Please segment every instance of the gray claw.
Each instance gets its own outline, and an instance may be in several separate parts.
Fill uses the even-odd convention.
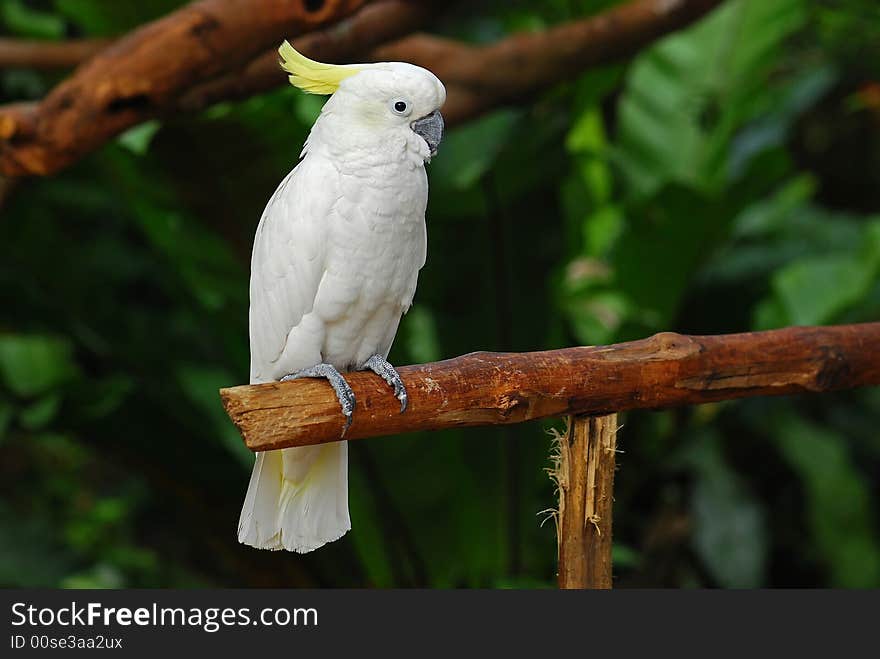
[[[343,437],[351,425],[356,404],[355,395],[348,383],[335,367],[325,362],[284,376],[279,380],[283,382],[307,377],[312,378],[323,378],[327,379],[335,392],[346,420],[341,436]]]
[[[360,370],[371,370],[382,378],[387,384],[393,388],[394,394],[401,404],[401,413],[406,411],[408,404],[408,397],[405,386],[399,374],[393,366],[381,355],[375,354],[366,362]]]

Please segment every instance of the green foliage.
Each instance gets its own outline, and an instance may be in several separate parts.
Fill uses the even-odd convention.
[[[5,386],[14,394],[21,397],[31,397],[47,392],[69,380],[76,370],[71,357],[71,345],[63,339],[43,336],[0,335],[0,375]]]
[[[68,21],[77,28],[88,34],[98,36],[113,36],[135,28],[144,23],[155,19],[186,3],[184,0],[151,0],[147,2],[107,2],[103,0],[53,0],[59,17]]]
[[[880,271],[880,223],[873,220],[859,223],[853,230],[852,242],[847,249],[829,250],[827,245],[815,244],[815,250],[791,261],[774,272],[771,281],[771,296],[760,303],[756,310],[756,318],[758,327],[769,327],[783,325],[813,325],[830,323],[847,311],[864,307],[877,282]],[[837,219],[836,224],[843,225],[847,219],[824,217],[824,224]]]
[[[861,587],[876,588],[880,583],[880,538],[875,527],[876,515],[864,477],[856,469],[838,435],[794,415],[783,412],[772,421],[771,429],[782,456],[799,477],[804,489],[805,501],[813,541],[812,550],[820,554],[830,573],[830,585],[848,588]]]
[[[53,14],[32,8],[20,0],[8,0],[0,6],[0,18],[8,30],[13,33],[24,37],[37,38],[57,38],[63,35],[64,29],[64,21]]]
[[[353,532],[317,553],[268,563],[264,554],[236,546],[235,527],[252,460],[220,407],[216,389],[247,380],[247,265],[253,232],[265,202],[295,160],[322,101],[287,88],[243,102],[134,127],[91,158],[55,178],[23,182],[3,207],[4,256],[0,272],[0,585],[63,587],[262,585],[549,587],[554,583],[556,549],[553,528],[538,513],[555,505],[546,473],[550,440],[541,424],[420,434],[350,445]],[[430,168],[429,253],[414,307],[402,322],[391,360],[402,364],[436,360],[476,350],[531,350],[626,340],[657,331],[730,332],[790,325],[865,321],[880,318],[880,235],[877,116],[864,82],[876,79],[876,3],[866,0],[814,4],[805,0],[729,1],[695,26],[661,40],[630,61],[586,72],[526,106],[498,111],[452,131]],[[616,582],[623,586],[880,586],[878,499],[880,396],[868,391],[789,400],[751,400],[668,412],[625,415],[615,497]],[[118,34],[181,5],[178,0],[9,2],[0,5],[0,24],[9,34],[50,39]],[[512,31],[539,29],[614,5],[613,0],[548,0],[459,6],[446,32],[473,41],[493,41]],[[8,100],[38,97],[54,83],[51,76],[24,70],[0,72],[0,92]]]
[[[799,0],[769,0],[765,2],[730,1],[695,28],[668,38],[637,59],[631,71],[619,108],[620,116],[618,156],[627,191],[633,196],[642,197],[656,193],[664,184],[676,182],[702,192],[718,192],[729,180],[729,153],[732,139],[745,123],[771,106],[761,92],[779,56],[783,41],[804,24],[805,4]]]
[[[731,588],[753,588],[761,586],[764,582],[768,544],[768,535],[763,507],[725,460],[721,448],[723,440],[720,435],[710,430],[705,430],[696,437],[688,459],[692,466],[696,477],[692,493],[693,531],[694,548],[720,586]]]

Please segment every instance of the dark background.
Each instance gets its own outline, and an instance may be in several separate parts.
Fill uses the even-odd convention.
[[[544,587],[554,585],[556,547],[552,521],[539,525],[555,502],[549,478],[550,424],[460,430],[351,444],[351,534],[307,557],[251,550],[236,544],[236,524],[252,461],[221,407],[216,389],[247,381],[247,283],[250,242],[265,201],[293,164],[322,100],[285,88],[244,102],[219,104],[204,113],[142,124],[59,176],[21,182],[0,208],[0,585],[57,587],[324,586]],[[664,330],[713,333],[879,319],[880,302],[880,9],[875,1],[733,0],[701,22],[656,44],[628,62],[587,72],[525,105],[496,112],[452,131],[430,169],[429,253],[413,309],[403,321],[392,354],[394,364],[425,362],[476,350],[529,350],[622,341]],[[622,417],[615,500],[616,585],[682,587],[880,586],[880,390],[869,389],[817,397],[741,401]],[[177,0],[0,0],[0,27],[7,36],[54,39],[120,34],[177,6]],[[437,31],[479,43],[596,12],[615,2],[546,0],[539,2],[493,2],[445,16]],[[0,71],[2,101],[39,98],[64,75],[19,69]]]

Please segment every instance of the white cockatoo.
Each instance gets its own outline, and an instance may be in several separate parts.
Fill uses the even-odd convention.
[[[445,101],[445,88],[435,74],[407,63],[332,65],[310,61],[286,42],[278,49],[291,83],[305,92],[331,95],[307,138],[298,164],[280,184],[264,210],[253,244],[250,287],[251,384],[304,377],[325,377],[336,391],[348,428],[355,408],[355,395],[340,372],[371,369],[388,383],[406,411],[406,390],[394,367],[386,360],[400,320],[412,303],[419,271],[426,261],[426,210],[428,187],[425,165],[435,153],[444,132],[439,109]],[[351,528],[348,506],[347,441],[258,453],[239,521],[239,542],[258,548],[307,552],[340,538]]]

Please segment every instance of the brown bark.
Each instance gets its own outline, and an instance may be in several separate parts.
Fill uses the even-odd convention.
[[[558,548],[558,586],[563,589],[610,589],[612,585],[612,527],[613,487],[616,451],[617,414],[598,417],[579,416],[570,418],[568,432],[559,438],[553,476],[558,488],[559,508],[556,515]]]
[[[304,52],[315,52],[315,57],[338,62],[360,58],[365,61],[406,61],[428,68],[444,81],[449,94],[443,112],[448,125],[454,126],[502,105],[527,98],[562,81],[575,77],[583,70],[632,55],[659,37],[694,21],[719,4],[721,0],[636,0],[595,16],[567,23],[543,32],[514,35],[489,46],[472,46],[456,41],[423,34],[417,34],[371,49],[391,39],[375,39],[370,48],[351,47],[348,36],[329,31],[322,38],[322,50],[310,51],[314,44],[306,43]],[[241,76],[230,77],[205,84],[210,94],[202,94],[198,87],[182,104],[186,110],[198,110],[220,100],[244,98],[269,90],[284,82],[285,77],[278,71],[276,54],[272,51],[251,63]],[[389,7],[386,13],[388,18],[403,19],[402,13]]]
[[[61,42],[41,40],[26,40],[7,38],[0,38],[0,69],[11,68],[24,68],[42,70],[73,68],[108,46],[111,41],[103,39],[90,39],[70,40]]]
[[[399,38],[426,24],[429,18],[437,12],[437,2],[405,0],[384,0],[366,6],[354,15],[327,29],[310,33],[292,41],[293,45],[304,54],[316,60],[337,63],[361,60],[380,44]],[[238,70],[196,86],[181,97],[176,103],[176,110],[193,112],[223,101],[244,99],[286,83],[287,77],[279,67],[277,48],[273,47]]]
[[[721,0],[634,0],[595,16],[563,24],[542,32],[517,34],[486,46],[470,46],[446,39],[417,35],[378,49],[372,56],[378,60],[403,59],[430,69],[452,89],[443,113],[450,125],[471,119],[499,106],[518,102],[558,83],[573,79],[584,70],[631,56],[660,37],[693,22],[720,4]]]
[[[475,353],[446,361],[400,368],[409,396],[409,407],[403,415],[385,383],[372,373],[350,373],[346,377],[357,397],[357,407],[346,440],[454,427],[517,423],[533,419],[583,414],[598,415],[634,409],[655,409],[745,397],[820,392],[880,384],[880,322],[828,327],[799,327],[764,332],[711,336],[690,336],[666,333],[630,343],[529,353]],[[301,380],[292,382],[241,386],[220,390],[224,405],[249,448],[256,451],[329,442],[339,440],[344,422],[335,396],[326,381]]]
[[[314,3],[303,0],[199,0],[132,32],[85,62],[72,76],[57,86],[34,110],[32,121],[24,122],[22,131],[16,128],[17,114],[0,113],[0,123],[5,127],[0,145],[0,172],[9,176],[52,173],[74,162],[125,129],[157,114],[195,84],[244,63],[288,36],[310,31],[351,14],[370,0],[326,0]]]
[[[148,25],[100,53],[40,103],[27,110],[0,108],[0,125],[6,124],[5,137],[0,137],[0,172],[7,175],[50,174],[68,165],[131,125],[169,112],[198,110],[220,100],[244,98],[285,83],[285,76],[275,66],[275,46],[283,38],[349,14],[367,0],[327,0],[320,18],[306,26],[290,18],[267,25],[250,19],[234,26],[237,33],[234,44],[221,43],[203,28],[211,39],[210,46],[203,45],[204,37],[193,37],[205,15],[188,7],[157,23]],[[397,60],[411,62],[433,70],[447,85],[449,95],[443,111],[450,125],[466,121],[499,106],[520,101],[589,68],[630,56],[659,37],[694,21],[719,4],[722,0],[634,0],[596,16],[571,22],[540,33],[514,35],[489,46],[472,46],[437,37],[415,35],[376,49],[372,31],[377,25],[392,35],[413,16],[389,5],[384,15],[365,16],[362,30],[354,20],[342,31],[329,30],[311,41],[314,56],[338,62],[354,59],[369,61]],[[203,0],[195,5],[241,5],[245,0]],[[279,0],[258,0],[269,7],[300,5]],[[252,57],[262,49],[270,50],[257,58]]]

